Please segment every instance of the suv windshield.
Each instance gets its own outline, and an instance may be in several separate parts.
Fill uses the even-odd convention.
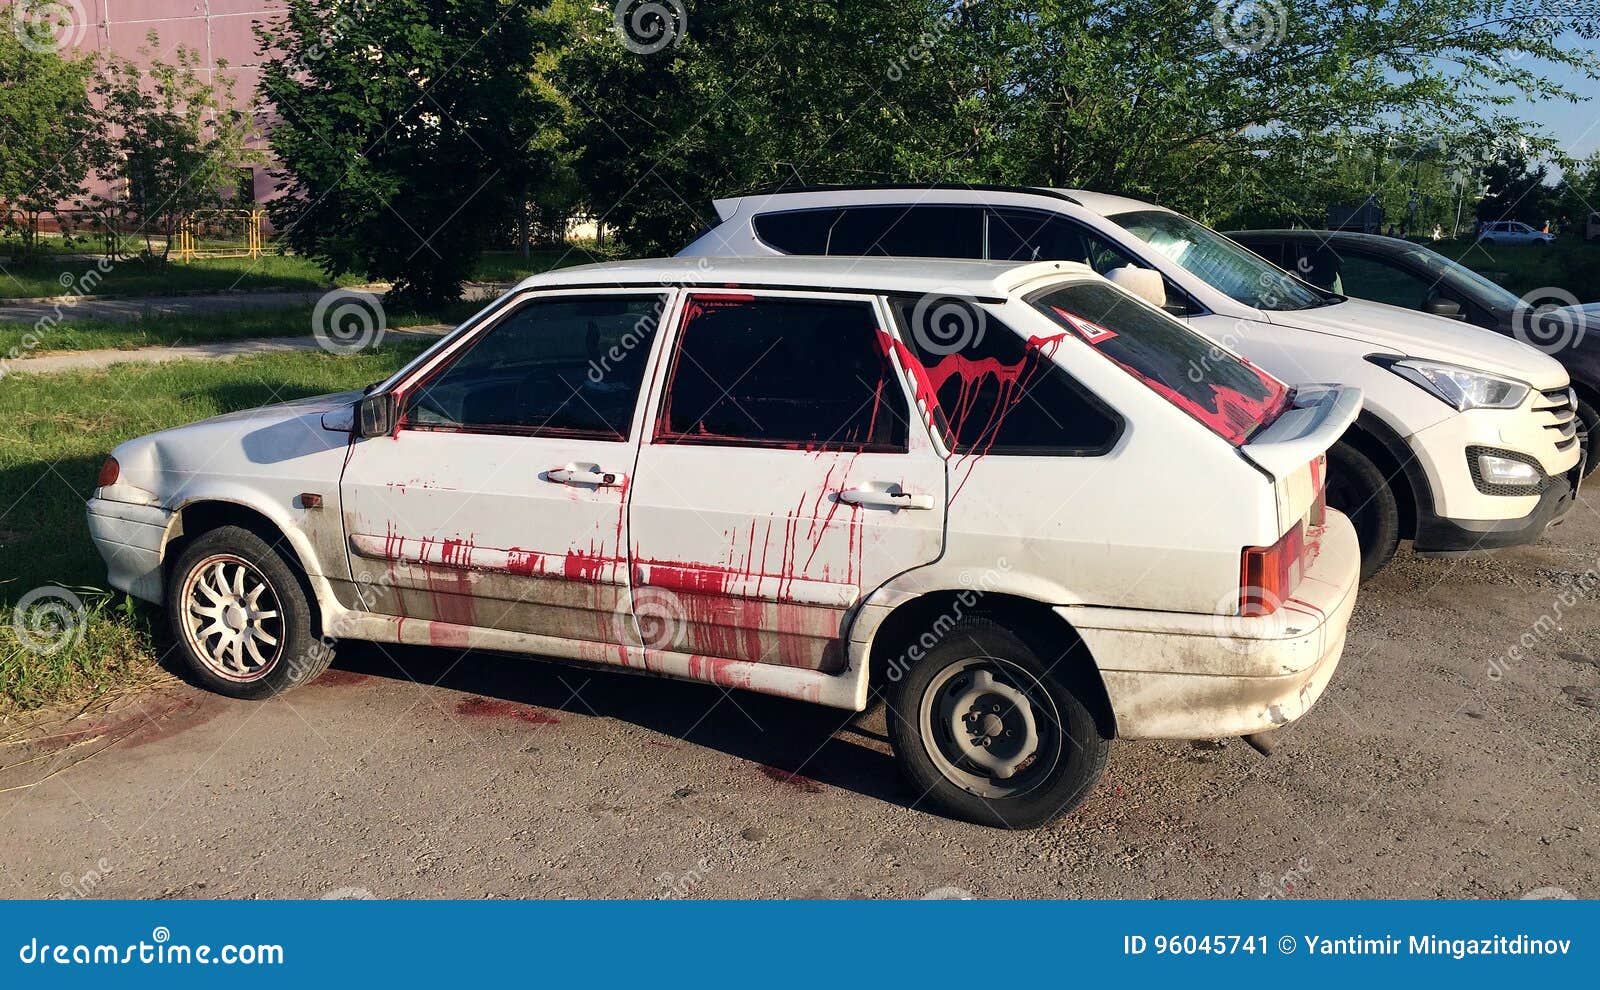
[[[1516,310],[1521,303],[1521,299],[1499,284],[1445,256],[1424,247],[1414,247],[1404,251],[1403,255],[1412,262],[1421,266],[1438,280],[1455,289],[1489,310],[1509,312]]]
[[[1319,293],[1235,242],[1184,216],[1163,210],[1125,212],[1108,218],[1147,243],[1153,248],[1234,300],[1259,309],[1277,311],[1299,310],[1328,304],[1336,299]]]
[[[1225,351],[1172,317],[1131,298],[1108,283],[1078,282],[1041,291],[1028,297],[1028,302],[1065,330],[1076,335],[1114,363],[1235,446],[1243,444],[1259,428],[1273,421],[1287,404],[1288,387],[1235,354]]]

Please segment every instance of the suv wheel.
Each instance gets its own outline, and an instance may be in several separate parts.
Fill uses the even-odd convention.
[[[1079,805],[1102,773],[1110,745],[1084,702],[1082,689],[1074,689],[1066,675],[1008,628],[986,618],[966,618],[887,691],[887,722],[896,758],[919,800],[925,797],[954,817],[997,827],[1032,828],[1060,817]]]
[[[1357,534],[1361,555],[1361,581],[1366,581],[1383,569],[1393,558],[1399,543],[1399,515],[1397,501],[1388,481],[1373,462],[1353,446],[1341,440],[1328,450],[1327,504],[1349,517]]]
[[[333,650],[314,635],[312,610],[300,580],[281,554],[253,532],[236,526],[224,526],[201,535],[183,551],[169,573],[165,606],[175,640],[196,680],[220,694],[247,699],[267,698],[314,679],[324,671],[333,658]]]

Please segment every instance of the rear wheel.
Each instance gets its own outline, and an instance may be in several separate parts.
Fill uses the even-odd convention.
[[[1081,803],[1101,774],[1110,747],[1085,702],[1088,695],[1057,662],[1048,662],[1016,633],[989,619],[967,617],[888,690],[886,717],[897,760],[919,799],[925,797],[954,817],[997,827],[1030,829],[1062,816]]]
[[[1361,579],[1365,582],[1388,565],[1397,550],[1400,538],[1398,504],[1390,484],[1375,464],[1355,447],[1341,441],[1328,450],[1327,504],[1349,517],[1357,534],[1361,555]]]
[[[333,650],[314,636],[312,611],[301,582],[284,557],[258,535],[241,527],[224,526],[201,535],[182,552],[170,572],[166,593],[166,610],[177,644],[195,678],[213,691],[241,699],[265,699],[318,677],[333,659]]]

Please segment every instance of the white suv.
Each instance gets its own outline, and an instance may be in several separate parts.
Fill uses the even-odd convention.
[[[1336,668],[1357,590],[1359,552],[1350,522],[1321,503],[1325,451],[1360,411],[1356,389],[1290,389],[1079,265],[766,259],[725,262],[666,260],[569,269],[531,278],[366,395],[347,393],[235,414],[129,441],[114,450],[87,511],[114,586],[165,606],[177,641],[200,681],[232,697],[265,698],[315,678],[330,661],[335,637],[548,655],[862,710],[873,686],[885,689],[895,752],[919,795],[962,817],[1007,826],[1037,825],[1074,806],[1099,776],[1112,737],[1207,738],[1262,733],[1305,714]]]
[[[912,186],[813,190],[718,200],[721,223],[681,252],[692,257],[791,254],[1078,261],[1133,289],[1218,343],[1220,352],[1237,351],[1283,381],[1347,382],[1364,390],[1366,411],[1330,454],[1329,504],[1351,516],[1362,545],[1364,578],[1386,566],[1401,539],[1412,539],[1418,552],[1439,554],[1533,543],[1574,501],[1582,452],[1567,372],[1554,359],[1512,338],[1427,314],[1344,297],[1316,288],[1181,214],[1136,200],[1090,192],[996,187]],[[1203,376],[1209,357],[1190,370]]]

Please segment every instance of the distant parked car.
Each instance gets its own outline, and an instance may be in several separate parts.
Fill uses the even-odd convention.
[[[1554,312],[1538,312],[1523,299],[1484,276],[1427,247],[1399,239],[1359,233],[1301,230],[1232,231],[1229,236],[1277,265],[1322,288],[1344,295],[1452,318],[1525,341],[1552,355],[1568,370],[1577,399],[1577,412],[1583,435],[1592,436],[1600,425],[1600,313],[1593,307],[1560,309]],[[1585,473],[1592,472],[1597,461],[1591,454]]]
[[[1532,244],[1545,245],[1552,244],[1555,240],[1554,236],[1522,222],[1511,221],[1487,223],[1479,231],[1478,242],[1487,245],[1502,245]]]
[[[1600,212],[1591,212],[1588,217],[1584,233],[1584,237],[1585,241],[1592,241],[1600,238]]]
[[[613,263],[534,276],[374,388],[242,412],[124,442],[103,466],[88,523],[115,587],[166,607],[178,652],[201,683],[233,698],[268,699],[322,674],[334,648],[321,636],[561,657],[862,711],[874,686],[886,693],[890,740],[917,797],[967,819],[1011,828],[1040,825],[1081,803],[1101,773],[1111,739],[1252,736],[1299,718],[1317,701],[1336,669],[1357,591],[1360,550],[1350,521],[1325,505],[1326,453],[1360,412],[1358,388],[1283,384],[1081,265],[764,258]],[[941,312],[970,319],[963,341],[941,336]]]

